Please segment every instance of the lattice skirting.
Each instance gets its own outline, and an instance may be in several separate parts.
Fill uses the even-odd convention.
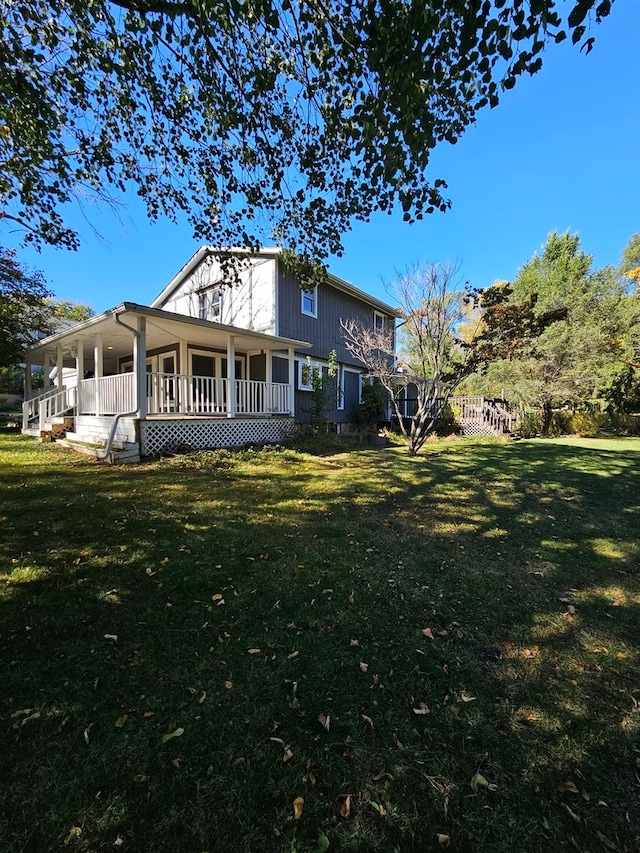
[[[463,422],[462,427],[462,434],[466,436],[479,435],[498,435],[499,433],[495,430],[493,430],[488,426],[481,423],[469,421],[470,422]]]
[[[194,418],[151,420],[140,420],[141,456],[151,456],[165,452],[177,452],[191,450],[224,448],[256,443],[276,443],[290,435],[294,419],[284,417],[279,418],[229,419]]]

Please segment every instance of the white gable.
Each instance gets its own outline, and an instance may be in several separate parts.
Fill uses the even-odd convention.
[[[153,302],[152,307],[253,331],[276,334],[275,300],[276,259],[272,253],[252,257],[239,271],[239,281],[232,283],[229,277],[224,275],[217,257],[207,246],[198,251],[191,260]]]

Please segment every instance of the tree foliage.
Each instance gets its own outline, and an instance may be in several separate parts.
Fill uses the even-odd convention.
[[[544,47],[569,36],[589,52],[594,40],[586,28],[610,13],[612,0],[447,0],[424,3],[405,0],[255,0],[21,0],[4,4],[0,28],[0,217],[25,229],[27,241],[77,247],[79,237],[64,221],[64,206],[70,201],[111,200],[132,189],[142,196],[151,219],[187,214],[196,237],[224,245],[257,245],[263,235],[306,256],[322,259],[341,250],[341,239],[353,219],[367,219],[373,211],[401,207],[408,222],[447,206],[443,180],[428,181],[425,172],[432,149],[441,141],[455,142],[484,106],[496,106],[503,91],[541,67]]]
[[[11,369],[20,362],[24,348],[35,341],[37,337],[50,331],[51,310],[47,300],[50,294],[41,272],[28,270],[16,258],[15,250],[0,248],[0,369]]]
[[[491,392],[503,391],[508,398],[524,407],[540,407],[543,413],[542,430],[545,435],[549,430],[554,407],[563,406],[577,407],[601,393],[607,382],[615,383],[617,372],[630,358],[631,332],[638,319],[637,309],[618,270],[612,267],[592,271],[592,257],[582,249],[578,235],[552,232],[541,251],[522,267],[511,287],[510,305],[516,309],[535,303],[534,314],[539,317],[551,311],[563,312],[564,316],[544,330],[532,349],[516,359],[498,361],[491,366],[482,389]]]

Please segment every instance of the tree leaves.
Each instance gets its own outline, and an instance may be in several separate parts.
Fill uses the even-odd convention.
[[[2,215],[25,229],[25,241],[77,247],[79,238],[61,214],[65,205],[88,194],[108,205],[133,184],[152,219],[186,214],[197,238],[223,245],[255,246],[265,236],[316,260],[341,251],[343,236],[353,218],[367,220],[375,210],[401,207],[408,222],[449,206],[442,182],[429,183],[425,172],[431,151],[442,141],[455,142],[485,106],[496,104],[503,89],[510,88],[521,75],[539,70],[541,45],[558,38],[562,20],[551,2],[529,6],[522,0],[476,3],[435,2],[417,10],[400,0],[387,0],[380,9],[364,0],[333,0],[328,4],[269,3],[224,5],[151,2],[140,8],[125,2],[95,4],[72,0],[45,0],[41,3],[9,3],[0,28],[6,51],[2,52],[0,142]],[[596,6],[596,21],[610,13],[610,0],[574,0],[566,25],[575,43],[581,41],[588,15]]]

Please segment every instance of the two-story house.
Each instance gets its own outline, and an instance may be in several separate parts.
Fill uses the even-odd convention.
[[[23,432],[46,436],[66,432],[71,440],[130,447],[130,455],[151,455],[177,447],[211,448],[281,440],[290,430],[293,419],[309,420],[314,373],[326,371],[330,360],[335,363],[333,384],[335,397],[326,408],[325,418],[337,424],[348,422],[360,400],[363,369],[345,349],[339,320],[352,318],[375,328],[392,328],[398,313],[391,307],[331,274],[316,288],[307,291],[287,271],[280,249],[265,249],[251,255],[235,250],[244,260],[231,281],[220,261],[220,251],[202,246],[148,307],[129,301],[37,343],[26,354],[28,382],[32,365],[42,365],[56,376],[56,385],[36,395],[25,387]]]

